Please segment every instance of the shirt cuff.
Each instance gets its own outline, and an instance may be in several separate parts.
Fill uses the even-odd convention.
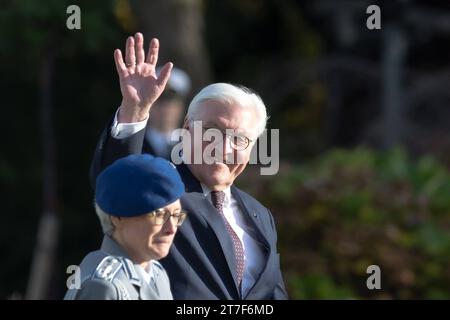
[[[148,119],[148,117],[144,120],[139,122],[131,123],[119,123],[118,120],[118,114],[120,110],[120,106],[116,112],[113,123],[111,127],[111,136],[116,139],[124,139],[129,137],[146,127]]]

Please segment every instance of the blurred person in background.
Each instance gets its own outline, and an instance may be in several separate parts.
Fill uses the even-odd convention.
[[[191,82],[187,73],[180,69],[173,67],[164,91],[151,108],[151,113],[148,120],[143,148],[143,152],[170,159],[171,149],[177,142],[171,140],[171,135],[174,130],[180,127],[185,111],[186,100],[190,92]]]

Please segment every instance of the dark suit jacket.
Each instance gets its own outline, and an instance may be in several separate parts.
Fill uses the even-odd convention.
[[[269,210],[252,197],[234,186],[231,187],[231,193],[238,203],[247,223],[249,235],[259,242],[264,256],[264,265],[260,267],[262,271],[256,278],[256,283],[244,297],[240,294],[234,274],[231,270],[235,270],[235,261],[232,240],[226,230],[224,222],[210,202],[204,197],[200,183],[192,174],[186,165],[180,164],[177,169],[186,187],[186,192],[181,199],[181,206],[188,211],[188,218],[178,230],[168,256],[160,261],[168,273],[171,284],[171,288],[174,299],[288,299],[280,269],[279,256],[276,249],[277,235],[273,218]],[[97,146],[91,168],[91,183],[95,186],[95,179],[102,169],[117,159],[128,155],[140,153],[149,148],[144,146],[146,142],[144,138],[145,128],[128,138],[120,140],[115,139],[110,136],[110,122],[103,132]]]

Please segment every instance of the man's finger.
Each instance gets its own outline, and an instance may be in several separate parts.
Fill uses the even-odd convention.
[[[120,77],[125,76],[127,71],[127,69],[122,56],[121,50],[117,49],[114,52],[114,59],[117,71]]]
[[[129,37],[127,38],[126,47],[126,52],[125,61],[126,65],[128,68],[133,67],[135,66],[136,62],[135,52],[134,37]]]
[[[142,33],[137,32],[135,36],[135,41],[136,59],[136,64],[140,64],[144,62],[145,56],[145,54],[143,46],[143,37]]]
[[[154,67],[156,67],[157,59],[158,61],[159,44],[159,40],[155,38],[153,38],[150,43],[150,44],[147,56],[146,62],[150,64]]]
[[[171,71],[173,67],[173,65],[171,62],[167,62],[161,70],[159,76],[157,80],[157,86],[164,90],[165,87],[170,77]]]

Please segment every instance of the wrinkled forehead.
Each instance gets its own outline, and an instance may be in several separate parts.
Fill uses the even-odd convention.
[[[214,127],[223,130],[230,129],[234,129],[236,132],[250,136],[254,135],[258,124],[259,118],[254,108],[243,106],[236,102],[232,101],[224,101],[209,99],[201,102],[198,107],[197,114],[194,120],[201,120],[203,126]]]

